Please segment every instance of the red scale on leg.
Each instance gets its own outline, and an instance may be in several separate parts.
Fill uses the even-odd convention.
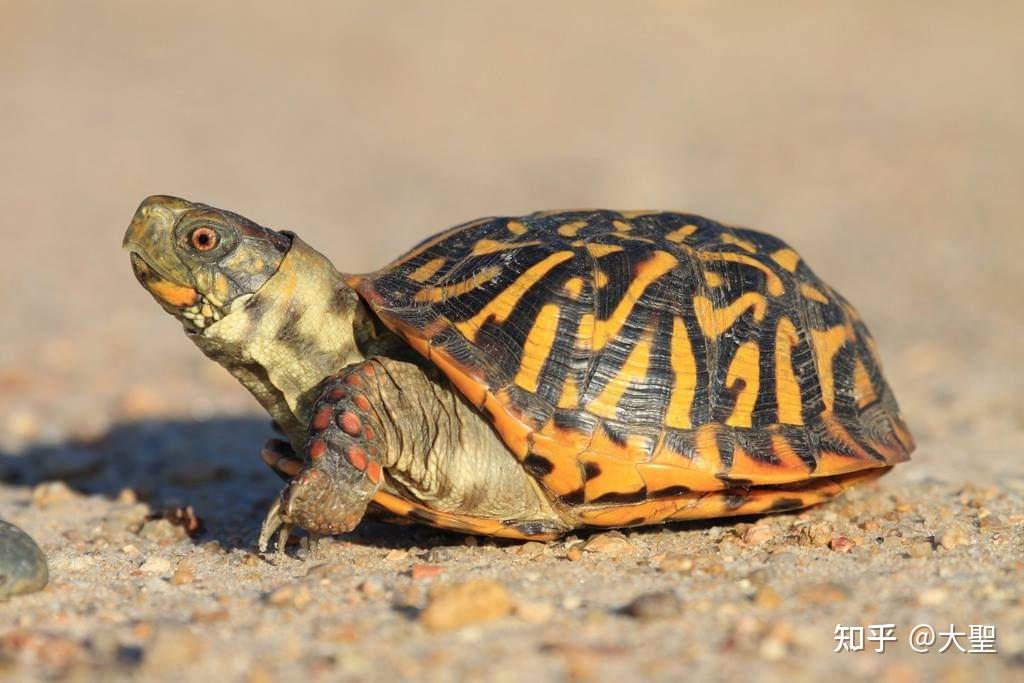
[[[361,471],[365,471],[368,465],[369,460],[364,450],[357,446],[350,446],[347,450],[346,454],[348,459],[352,465]]]
[[[375,433],[370,426],[363,426],[363,435],[366,440],[371,441],[375,439],[376,437]]]
[[[315,431],[323,431],[331,424],[333,417],[333,410],[329,407],[324,407],[317,411],[310,424]]]
[[[327,394],[327,399],[336,402],[340,401],[348,397],[348,392],[344,389],[339,387],[332,390]]]
[[[353,399],[353,401],[357,407],[361,410],[366,411],[370,410],[370,402],[365,396],[361,395],[356,395]]]
[[[358,436],[364,431],[358,415],[350,411],[345,411],[338,417],[338,426],[347,434],[354,437]]]
[[[351,374],[345,377],[344,381],[347,385],[354,386],[362,386],[362,378],[355,374]]]
[[[367,466],[366,472],[368,477],[373,484],[377,484],[381,481],[382,471],[381,467],[376,461],[370,461]]]
[[[326,445],[322,439],[314,439],[309,445],[307,451],[308,454],[311,459],[315,459],[321,457],[326,450]]]

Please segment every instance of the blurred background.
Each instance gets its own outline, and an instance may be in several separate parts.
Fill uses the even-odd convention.
[[[796,245],[815,269],[859,307],[878,339],[889,376],[922,448],[905,476],[959,476],[967,462],[979,476],[1021,469],[1024,317],[1020,313],[1024,206],[1024,48],[1021,3],[869,2],[827,7],[817,2],[441,2],[1,2],[0,7],[0,315],[0,434],[11,453],[24,445],[97,437],[116,422],[155,416],[257,415],[258,407],[228,375],[205,360],[134,281],[119,240],[139,200],[163,192],[235,210],[261,223],[294,230],[348,271],[374,270],[431,232],[477,216],[577,207],[686,209],[734,224],[771,230]]]

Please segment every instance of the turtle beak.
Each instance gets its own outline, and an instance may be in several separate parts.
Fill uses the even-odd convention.
[[[138,281],[170,312],[194,305],[199,299],[191,273],[176,256],[173,243],[173,232],[175,224],[182,213],[193,205],[185,200],[172,197],[155,196],[145,199],[137,210],[125,235],[122,245],[130,254],[132,267]]]

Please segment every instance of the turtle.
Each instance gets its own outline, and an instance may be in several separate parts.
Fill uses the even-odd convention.
[[[151,196],[140,204],[123,239],[136,277],[204,353],[232,373],[266,409],[284,438],[269,438],[260,455],[287,483],[266,514],[257,546],[265,554],[276,533],[278,553],[295,527],[314,539],[352,531],[367,514],[476,535],[548,541],[580,528],[611,528],[796,510],[829,500],[852,484],[874,478],[909,458],[915,444],[882,371],[877,348],[857,309],[814,273],[798,253],[780,238],[684,212],[588,210],[554,211],[473,220],[439,232],[373,273],[345,274],[291,231],[269,229],[233,212],[171,196]]]

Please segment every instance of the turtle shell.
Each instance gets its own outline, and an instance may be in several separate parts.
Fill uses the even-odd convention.
[[[814,478],[846,475],[907,460],[914,444],[882,373],[874,342],[853,306],[816,276],[796,252],[778,238],[757,231],[728,227],[696,215],[665,212],[626,213],[588,210],[481,219],[443,231],[376,273],[352,277],[350,282],[386,325],[443,371],[457,388],[488,417],[511,451],[559,503],[567,507],[627,505],[740,487],[809,485]]]

